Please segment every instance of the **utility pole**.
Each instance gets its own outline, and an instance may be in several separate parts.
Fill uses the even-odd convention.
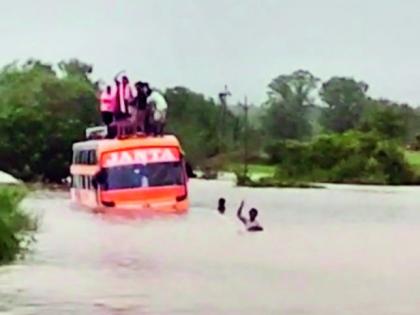
[[[219,93],[219,98],[221,105],[221,116],[220,121],[219,140],[219,149],[220,147],[220,143],[225,134],[225,124],[227,108],[227,97],[232,95],[228,89],[227,85],[225,85],[224,89],[225,90]]]
[[[248,114],[249,106],[247,101],[247,97],[245,95],[244,103],[240,105],[243,108],[244,112],[244,144],[243,161],[244,171],[243,169],[244,175],[243,173],[244,178],[246,178],[248,173]]]

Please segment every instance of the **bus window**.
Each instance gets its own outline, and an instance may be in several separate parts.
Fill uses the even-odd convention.
[[[88,150],[84,150],[82,154],[82,164],[85,165],[89,165],[89,152]]]
[[[76,159],[76,163],[78,164],[82,164],[82,151],[77,151]]]
[[[90,165],[94,165],[97,164],[96,150],[90,150],[89,153],[89,163]]]

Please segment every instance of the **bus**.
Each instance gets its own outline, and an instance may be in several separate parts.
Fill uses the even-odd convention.
[[[165,135],[161,137],[136,136],[127,138],[101,139],[84,141],[73,144],[73,159],[70,167],[71,179],[71,199],[75,203],[99,212],[127,211],[133,212],[172,213],[181,214],[187,212],[189,207],[188,194],[188,178],[186,170],[186,163],[181,146],[177,138],[172,135]]]

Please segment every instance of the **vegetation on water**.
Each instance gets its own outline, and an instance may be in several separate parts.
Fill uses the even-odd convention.
[[[0,264],[10,262],[20,255],[25,253],[32,239],[32,233],[36,228],[36,221],[20,208],[20,204],[27,192],[23,187],[7,186],[0,186]]]
[[[420,109],[383,99],[374,99],[368,96],[369,87],[365,82],[345,77],[334,77],[324,82],[308,71],[299,70],[292,73],[279,75],[268,84],[267,99],[259,106],[251,105],[249,120],[245,121],[240,104],[232,106],[232,110],[225,111],[218,101],[184,87],[170,87],[164,92],[169,104],[167,131],[179,136],[189,161],[196,168],[201,168],[211,179],[218,169],[230,169],[230,165],[237,165],[247,159],[250,172],[266,178],[274,171],[272,182],[280,183],[291,182],[344,182],[398,184],[417,182],[419,165],[413,157],[413,153],[403,154],[401,148],[410,145],[410,149],[420,149]],[[99,123],[97,92],[100,84],[91,79],[92,66],[75,59],[54,65],[35,60],[7,65],[0,72],[0,163],[0,169],[26,181],[40,181],[59,184],[69,173],[72,143],[83,139],[85,128]],[[246,144],[246,159],[243,153]],[[130,78],[144,80],[148,78]],[[265,179],[265,186],[270,181]]]

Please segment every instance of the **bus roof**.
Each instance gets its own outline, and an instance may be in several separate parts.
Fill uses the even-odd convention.
[[[181,149],[180,143],[176,137],[172,135],[166,135],[162,137],[151,137],[139,136],[122,139],[108,139],[92,140],[74,143],[73,146],[73,151],[78,150],[89,150],[93,149],[101,151],[105,151],[119,149],[138,147],[150,147],[159,146],[178,147]]]

